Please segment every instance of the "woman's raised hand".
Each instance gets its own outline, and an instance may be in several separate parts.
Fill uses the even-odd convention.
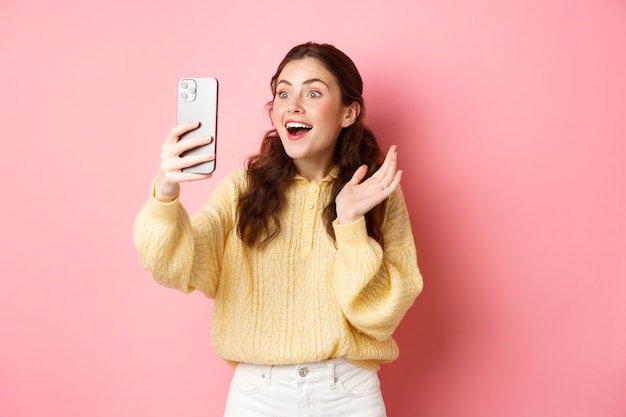
[[[155,198],[164,202],[171,201],[179,195],[181,182],[201,180],[211,177],[211,174],[188,173],[181,171],[185,168],[204,162],[215,160],[215,153],[206,153],[191,155],[181,156],[184,152],[204,144],[212,143],[213,138],[205,136],[185,138],[185,140],[180,140],[181,135],[195,129],[200,125],[196,122],[186,122],[178,125],[171,129],[162,146],[160,167],[155,182]]]
[[[397,170],[397,146],[393,145],[390,148],[381,167],[370,177],[366,180],[361,182],[367,173],[368,167],[364,165],[358,168],[349,182],[345,185],[336,198],[337,221],[341,224],[347,224],[355,221],[384,200],[398,187],[401,179],[402,171]]]

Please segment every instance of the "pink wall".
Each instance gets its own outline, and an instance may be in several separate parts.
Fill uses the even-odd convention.
[[[231,370],[213,353],[209,334],[211,303],[197,294],[187,296],[157,286],[140,266],[131,241],[132,223],[157,168],[160,144],[175,118],[174,84],[183,75],[214,75],[221,81],[219,178],[241,165],[270,124],[264,112],[270,75],[289,47],[309,39],[334,43],[354,58],[365,79],[369,122],[386,145],[399,144],[404,182],[426,287],[397,333],[402,357],[381,371],[390,416],[466,417],[587,416],[620,417],[626,415],[626,132],[626,2],[614,0],[487,0],[387,1],[368,6],[362,0],[299,2],[178,1],[78,1],[8,0],[0,5],[1,159],[2,194],[0,288],[0,416],[221,416]],[[185,186],[183,200],[190,210],[195,210],[217,181]]]

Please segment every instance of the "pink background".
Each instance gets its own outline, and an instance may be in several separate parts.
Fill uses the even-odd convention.
[[[131,240],[132,224],[157,169],[161,143],[175,119],[175,84],[180,76],[212,75],[220,78],[219,159],[215,180],[184,186],[183,203],[194,212],[221,177],[242,165],[270,124],[263,106],[269,98],[269,77],[290,46],[309,40],[331,42],[354,58],[366,82],[367,119],[386,147],[399,144],[403,180],[426,287],[397,332],[402,357],[380,371],[390,417],[520,417],[524,416],[623,417],[626,412],[626,2],[615,0],[390,0],[379,2],[322,0],[308,3],[288,1],[82,1],[4,0],[0,6],[1,160],[2,195],[0,285],[0,416],[221,416],[231,371],[214,353],[209,335],[211,302],[197,294],[185,295],[157,286],[141,267]]]

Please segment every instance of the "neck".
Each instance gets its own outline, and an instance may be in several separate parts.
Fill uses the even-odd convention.
[[[307,163],[307,161],[298,160],[294,160],[294,164],[296,167],[296,171],[299,175],[303,177],[309,181],[319,181],[326,177],[330,173],[332,166],[330,162],[324,164],[320,164],[319,161]]]

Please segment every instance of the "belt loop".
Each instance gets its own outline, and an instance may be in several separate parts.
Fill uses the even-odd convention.
[[[334,390],[336,385],[335,372],[335,364],[333,360],[331,360],[327,362],[328,369],[329,389]]]
[[[273,365],[269,365],[271,366],[267,366],[265,371],[262,376],[263,376],[264,382],[267,386],[271,385],[271,380]]]

